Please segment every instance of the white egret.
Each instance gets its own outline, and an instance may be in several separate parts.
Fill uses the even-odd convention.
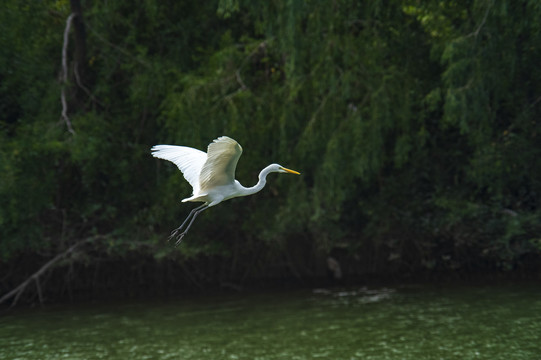
[[[203,211],[224,201],[232,198],[250,195],[258,192],[265,186],[267,175],[272,172],[297,174],[301,174],[277,164],[272,164],[264,168],[259,175],[259,181],[255,186],[246,188],[235,179],[235,171],[237,163],[242,153],[242,147],[234,140],[226,136],[221,136],[208,145],[207,153],[190,147],[167,145],[156,145],[151,148],[152,156],[173,162],[180,170],[185,178],[193,188],[193,195],[181,201],[203,202],[204,204],[193,209],[181,225],[171,233],[170,239],[177,237],[176,245],[180,244],[197,216]],[[186,224],[186,228],[182,231]]]

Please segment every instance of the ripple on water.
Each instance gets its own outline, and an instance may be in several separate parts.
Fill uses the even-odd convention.
[[[541,289],[537,286],[516,286],[512,287],[463,287],[447,288],[419,287],[415,289],[369,288],[320,289],[274,294],[243,294],[201,299],[119,305],[74,306],[70,308],[16,312],[0,318],[0,359],[184,359],[257,359],[261,360],[284,359],[417,359],[535,359],[539,354],[541,327]]]

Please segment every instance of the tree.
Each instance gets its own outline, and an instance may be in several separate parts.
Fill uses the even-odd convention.
[[[481,0],[466,2],[416,1],[337,2],[287,1],[145,2],[136,6],[124,1],[101,3],[51,1],[36,3],[9,1],[0,17],[2,46],[0,52],[1,161],[0,208],[0,250],[3,261],[13,264],[25,253],[46,262],[82,239],[95,238],[94,251],[118,262],[129,257],[153,259],[147,263],[182,266],[182,273],[196,284],[239,281],[268,274],[320,275],[324,270],[324,256],[340,247],[352,265],[343,269],[360,275],[370,271],[465,271],[523,268],[530,258],[539,258],[539,122],[539,75],[540,8],[536,1],[500,2]],[[244,185],[256,181],[258,171],[271,161],[302,171],[302,179],[271,178],[268,188],[253,198],[237,200],[203,215],[179,250],[163,245],[168,233],[191,209],[178,203],[191,190],[174,167],[152,161],[148,148],[157,143],[176,143],[203,149],[218,135],[228,135],[239,141],[245,150],[236,175]],[[66,84],[58,81],[64,32],[70,14],[79,13],[68,33],[69,74]],[[59,119],[61,86],[68,86],[69,119],[76,133],[72,136]],[[86,265],[98,258],[88,254]],[[83,278],[86,271],[82,266],[78,274]]]

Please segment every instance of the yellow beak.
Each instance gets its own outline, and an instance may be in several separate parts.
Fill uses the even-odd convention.
[[[289,173],[296,174],[296,175],[300,175],[300,173],[296,171],[282,167],[281,166],[281,170],[283,170]]]

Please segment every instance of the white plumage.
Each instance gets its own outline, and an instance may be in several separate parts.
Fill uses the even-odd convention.
[[[180,169],[186,179],[194,189],[194,193],[199,191],[199,175],[204,164],[207,158],[207,154],[202,151],[188,147],[169,145],[156,145],[151,149],[153,157],[171,161]]]
[[[207,153],[190,147],[167,145],[155,145],[151,150],[154,157],[173,162],[180,170],[193,189],[192,196],[181,201],[197,201],[205,203],[192,210],[181,226],[172,232],[171,238],[177,237],[177,245],[181,242],[183,237],[188,231],[194,220],[200,212],[225,200],[235,197],[251,195],[261,190],[266,185],[266,176],[272,172],[299,174],[298,172],[283,167],[277,164],[272,164],[263,169],[259,175],[259,181],[255,186],[247,188],[242,186],[235,178],[235,170],[239,159],[242,153],[242,147],[234,140],[224,135],[216,139],[208,146]],[[190,218],[191,220],[184,231],[180,232]]]

